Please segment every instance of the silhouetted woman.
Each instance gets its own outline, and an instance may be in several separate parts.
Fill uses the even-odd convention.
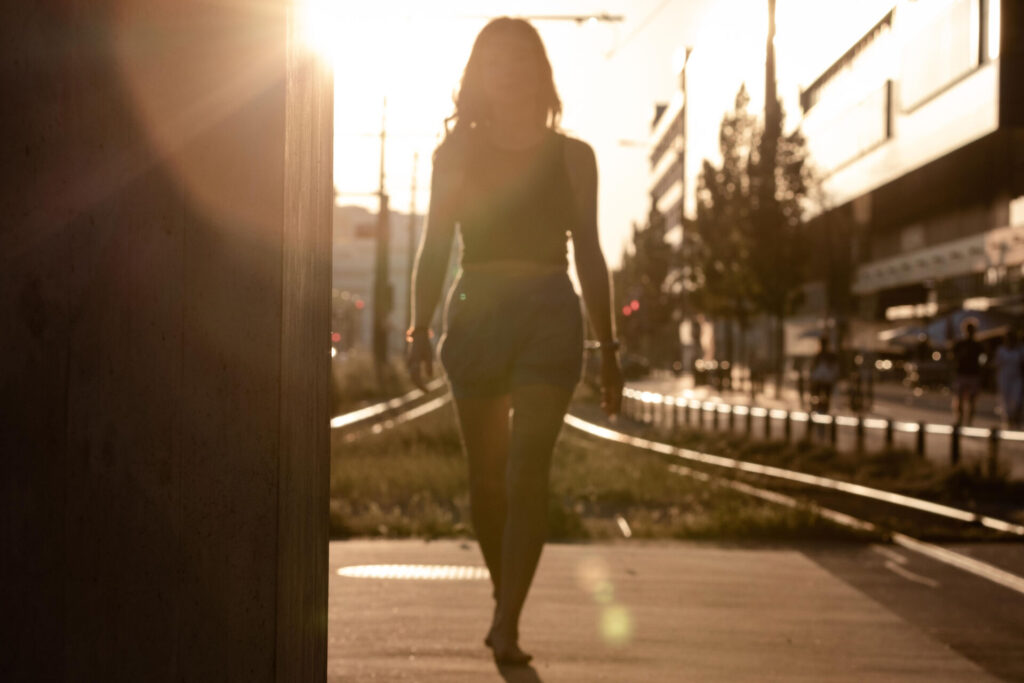
[[[433,371],[429,325],[441,294],[456,225],[461,237],[461,271],[447,298],[445,332],[438,349],[455,401],[462,439],[468,462],[473,525],[493,582],[496,607],[486,642],[499,664],[525,664],[531,658],[518,646],[518,620],[545,541],[549,472],[553,447],[581,370],[583,333],[579,300],[567,275],[567,237],[572,236],[576,268],[590,319],[600,341],[603,406],[610,415],[619,412],[622,380],[613,334],[608,273],[598,240],[596,217],[597,172],[593,152],[587,144],[556,132],[561,107],[544,47],[536,30],[525,20],[501,18],[491,21],[477,37],[464,72],[445,139],[434,153],[429,219],[419,248],[414,278],[414,325],[409,331],[408,370],[419,387]]]

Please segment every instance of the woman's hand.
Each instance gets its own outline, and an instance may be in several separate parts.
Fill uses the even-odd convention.
[[[433,350],[428,330],[416,330],[408,335],[409,343],[407,358],[407,368],[413,384],[422,391],[426,391],[426,380],[433,377]]]
[[[609,349],[601,351],[601,406],[609,416],[615,416],[621,411],[622,393],[624,383],[617,353],[613,350]]]

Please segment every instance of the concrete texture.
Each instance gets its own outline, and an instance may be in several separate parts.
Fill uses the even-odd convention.
[[[117,1],[104,3],[72,2],[5,6],[3,26],[3,177],[0,186],[0,319],[5,321],[0,387],[4,567],[2,603],[9,615],[0,672],[2,680],[318,680],[324,676],[327,510],[331,161],[332,96],[328,74],[300,52],[289,3]]]
[[[395,563],[481,566],[477,545],[455,541],[349,541],[330,544],[329,680],[334,681],[587,681],[731,681],[987,681],[996,679],[972,662],[794,549],[716,547],[704,544],[548,545],[523,616],[521,644],[535,656],[533,669],[497,671],[481,641],[490,622],[490,581],[429,581],[352,578],[337,575],[339,567]]]

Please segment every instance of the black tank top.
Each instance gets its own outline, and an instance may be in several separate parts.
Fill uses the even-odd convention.
[[[500,260],[510,260],[567,266],[567,239],[577,219],[575,202],[565,163],[565,136],[547,129],[539,144],[520,150],[501,149],[488,142],[482,132],[468,131],[464,160],[463,195],[458,219],[462,241],[462,264],[477,264]]]

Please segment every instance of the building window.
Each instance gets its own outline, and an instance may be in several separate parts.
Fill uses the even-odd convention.
[[[904,35],[900,77],[901,103],[905,112],[914,109],[968,73],[979,65],[981,32],[981,0],[934,0],[901,5],[899,17],[900,32]]]

